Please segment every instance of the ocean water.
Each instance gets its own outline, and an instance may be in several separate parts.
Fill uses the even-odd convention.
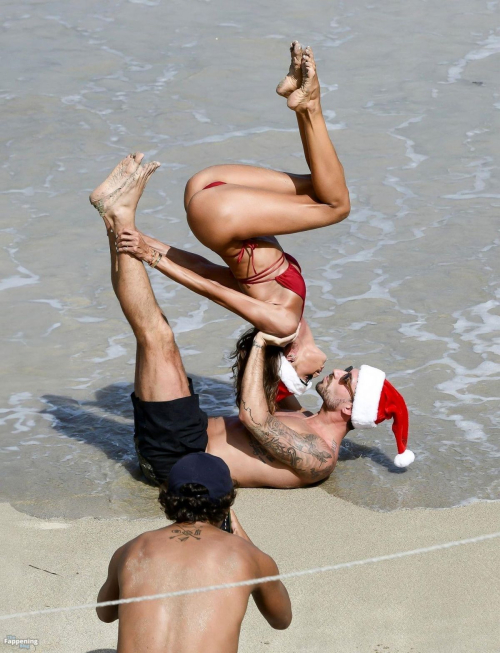
[[[73,2],[36,0],[2,4],[1,27],[5,67],[0,92],[3,160],[0,166],[1,237],[0,282],[0,327],[3,371],[0,404],[2,499],[33,515],[65,517],[156,514],[154,491],[140,481],[132,440],[130,393],[134,367],[134,340],[110,287],[107,244],[101,220],[86,197],[122,156],[137,149],[162,162],[141,201],[137,226],[164,241],[215,258],[189,233],[182,206],[183,185],[194,172],[212,163],[241,162],[301,173],[306,169],[294,116],[273,89],[288,68],[288,46],[293,37],[314,48],[323,93],[323,106],[330,133],[345,168],[352,201],[352,215],[340,225],[281,238],[284,247],[300,260],[309,287],[306,315],[333,368],[366,363],[382,368],[406,398],[411,418],[409,444],[417,459],[406,471],[391,464],[396,449],[389,425],[349,434],[334,474],[321,487],[327,492],[371,509],[440,508],[500,497],[500,309],[499,254],[500,9],[498,1],[476,0],[436,3],[429,0],[284,3],[201,0],[129,0]],[[240,319],[155,273],[152,277],[155,292],[174,329],[187,368],[210,415],[234,412],[228,354],[245,326]],[[304,400],[313,409],[319,400],[312,391]]]

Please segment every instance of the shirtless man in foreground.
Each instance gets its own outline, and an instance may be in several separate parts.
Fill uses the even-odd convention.
[[[347,370],[336,369],[316,386],[324,402],[318,413],[308,416],[299,412],[269,414],[263,387],[263,350],[270,337],[260,333],[256,335],[243,380],[240,417],[209,417],[199,408],[199,398],[186,374],[172,331],[156,300],[144,264],[124,251],[117,253],[116,238],[124,229],[135,229],[135,211],[148,180],[160,164],[141,165],[142,154],[127,156],[92,195],[106,198],[105,221],[110,248],[112,284],[124,314],[131,326],[137,341],[135,380],[133,396],[136,450],[142,470],[149,480],[158,484],[168,479],[172,464],[189,453],[206,451],[223,459],[240,486],[289,488],[305,486],[328,477],[335,467],[342,439],[358,422],[365,427],[363,420],[351,421],[354,411],[368,408],[373,412],[374,393],[379,396],[388,383],[383,372],[367,365],[359,391],[359,371],[351,368]],[[406,432],[398,441],[399,454],[406,448],[407,412],[401,396],[390,386],[402,402],[406,417]],[[378,400],[375,396],[375,414],[367,425],[372,426],[393,414],[388,411],[381,419],[377,412]]]
[[[172,525],[142,534],[118,549],[111,558],[107,579],[98,595],[98,602],[165,593],[186,589],[255,579],[279,574],[275,561],[253,545],[231,510],[232,533],[221,529],[236,495],[228,466],[221,459],[206,453],[193,453],[184,457],[172,467],[168,487],[162,486],[159,499],[168,519],[175,520]],[[151,653],[232,653],[237,651],[241,625],[251,594],[261,613],[274,629],[287,629],[293,616],[287,591],[280,580],[217,591],[97,608],[99,620],[109,623],[119,618],[118,653],[135,653],[142,650]]]

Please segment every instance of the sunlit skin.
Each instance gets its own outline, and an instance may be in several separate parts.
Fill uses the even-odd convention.
[[[232,164],[215,165],[198,172],[187,182],[184,201],[189,227],[201,243],[220,256],[226,265],[217,265],[199,255],[176,248],[148,236],[137,229],[122,225],[117,234],[117,251],[155,265],[155,269],[184,286],[232,311],[263,331],[283,338],[295,332],[300,321],[305,325],[303,317],[304,302],[301,296],[274,279],[296,265],[285,260],[269,273],[264,272],[282,259],[283,251],[275,236],[332,226],[344,220],[350,212],[349,194],[342,166],[330,138],[321,107],[321,92],[312,49],[293,41],[290,50],[291,59],[289,72],[278,85],[276,92],[287,100],[287,105],[296,115],[308,174],[287,173],[248,165]],[[321,374],[326,357],[314,343],[310,329],[305,329],[295,346],[295,360],[290,361],[303,381]],[[101,209],[106,208],[99,192],[90,197],[92,202]],[[256,272],[265,274],[258,283],[244,282]],[[206,188],[218,180],[224,184]],[[256,247],[252,250],[247,244],[249,240]]]
[[[112,557],[108,569],[108,576],[98,595],[98,603],[132,597],[164,593],[189,588],[249,580],[279,573],[274,560],[254,546],[232,511],[233,533],[223,532],[218,526],[203,521],[189,522],[177,522],[154,531],[146,532],[119,548]],[[119,618],[118,653],[136,653],[140,651],[151,653],[236,653],[241,625],[251,595],[261,613],[273,628],[286,629],[291,621],[291,606],[287,591],[280,581],[260,585],[255,584],[223,591],[181,596],[165,600],[148,601],[97,608],[97,616],[104,622],[109,623]]]
[[[161,254],[154,268],[170,278],[234,312],[265,332],[284,337],[294,333],[300,321],[304,328],[293,349],[293,358],[288,358],[301,379],[307,382],[320,374],[326,359],[325,354],[315,345],[312,334],[303,317],[303,299],[297,294],[273,279],[283,274],[292,263],[285,261],[258,283],[251,285],[239,281],[273,265],[282,256],[282,249],[275,236],[331,226],[346,218],[350,209],[349,195],[342,167],[330,138],[321,109],[321,95],[313,52],[294,41],[290,49],[291,60],[289,72],[278,85],[277,93],[286,99],[288,106],[296,115],[305,158],[310,174],[295,174],[238,164],[212,166],[195,174],[186,184],[185,205],[189,227],[199,240],[222,258],[226,265],[217,265],[199,255],[173,247],[143,233],[130,225],[120,224],[115,233],[117,250],[151,264]],[[128,176],[136,171],[143,155],[136,154],[121,162],[106,181],[91,196],[91,201],[101,213],[109,230],[112,221],[105,214],[122,194]],[[257,246],[250,256],[245,244],[249,239]],[[222,180],[225,185],[206,189],[209,184]]]

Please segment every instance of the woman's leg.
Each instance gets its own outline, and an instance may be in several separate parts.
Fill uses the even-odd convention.
[[[293,41],[290,48],[291,60],[288,74],[283,78],[276,88],[276,92],[287,99],[291,94],[302,86],[303,77],[302,76],[302,62],[303,52],[302,47],[298,41]],[[311,169],[309,152],[305,129],[304,120],[301,113],[296,112],[296,116],[304,153],[309,169]]]
[[[217,181],[222,181],[226,183],[267,190],[277,193],[295,195],[307,195],[314,192],[310,174],[301,175],[277,171],[259,167],[237,164],[225,164],[212,166],[202,170],[191,177],[185,186],[184,203],[186,211],[193,196],[211,183]]]
[[[193,232],[202,243],[221,254],[227,246],[234,245],[234,241],[260,236],[293,233],[331,225],[344,219],[349,213],[349,196],[342,168],[328,134],[321,109],[319,88],[312,51],[307,48],[302,57],[302,85],[288,96],[288,106],[298,114],[299,123],[310,161],[312,193],[297,194],[290,191],[290,175],[264,170],[267,179],[276,179],[276,188],[289,189],[280,192],[273,188],[258,186],[250,187],[237,181],[196,193],[192,196],[187,209],[188,221]],[[217,180],[228,181],[225,179],[211,179],[207,184]]]
[[[223,181],[228,183],[266,190],[279,193],[295,195],[309,195],[312,199],[316,200],[310,174],[299,175],[291,173],[281,172],[259,167],[244,165],[227,164],[209,167],[195,174],[187,183],[185,191],[184,202],[186,211],[192,196],[214,181]],[[302,85],[302,46],[295,40],[290,47],[291,61],[289,72],[276,89],[279,94],[287,98]],[[303,116],[297,112],[297,121],[306,161],[310,170],[310,160]]]
[[[321,108],[320,97],[320,87],[316,72],[315,63],[311,47],[306,47],[302,57],[302,85],[289,96],[287,101],[288,107],[297,113],[303,139],[307,143],[304,147],[308,153],[312,184],[318,200],[323,203],[333,205],[339,202],[348,202],[348,191],[345,181],[344,172],[328,133]]]

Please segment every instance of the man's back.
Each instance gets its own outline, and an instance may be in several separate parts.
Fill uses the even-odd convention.
[[[155,594],[249,579],[265,575],[268,557],[247,540],[221,530],[210,524],[198,522],[194,524],[175,524],[159,530],[143,534],[117,551],[117,573],[121,598]],[[150,653],[198,653],[231,653],[237,651],[240,628],[247,606],[248,598],[256,586],[247,586],[238,588],[122,605],[119,609],[119,628],[118,653],[135,653],[140,650],[146,650]]]

